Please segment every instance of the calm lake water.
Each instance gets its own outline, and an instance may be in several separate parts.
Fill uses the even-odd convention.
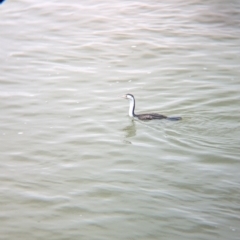
[[[240,1],[208,0],[132,1],[128,0],[44,1],[17,0],[4,2],[0,7],[1,22],[0,27],[0,58],[1,62],[0,73],[0,209],[0,239],[102,240],[125,239],[133,240],[158,239],[240,240],[240,42]],[[137,102],[136,113],[156,112],[172,116],[181,116],[184,120],[176,122],[158,120],[149,122],[133,121],[128,117],[128,102],[120,97],[128,92],[134,94]]]

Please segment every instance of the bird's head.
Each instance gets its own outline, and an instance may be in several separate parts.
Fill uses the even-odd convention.
[[[124,94],[126,95],[122,96],[123,98],[131,100],[134,100],[134,96],[131,94]]]

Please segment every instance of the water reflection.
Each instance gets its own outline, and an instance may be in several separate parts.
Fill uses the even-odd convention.
[[[135,121],[133,120],[131,120],[131,124],[128,126],[122,129],[124,132],[125,130],[126,135],[124,136],[127,138],[134,137],[136,134],[136,128]]]

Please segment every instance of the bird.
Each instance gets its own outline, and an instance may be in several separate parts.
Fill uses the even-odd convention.
[[[130,104],[129,107],[129,116],[133,118],[136,118],[140,120],[152,120],[159,119],[157,120],[164,119],[176,121],[181,120],[183,119],[180,117],[168,117],[164,115],[156,113],[139,114],[135,114],[134,109],[135,111],[135,99],[133,95],[131,94],[124,94],[126,95],[122,96],[123,98],[128,99]]]

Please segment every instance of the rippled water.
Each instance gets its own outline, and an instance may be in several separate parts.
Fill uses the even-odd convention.
[[[0,27],[1,46],[0,51],[1,66],[0,71],[0,165],[1,218],[0,233],[2,239],[174,239],[219,239],[238,240],[240,228],[240,157],[240,114],[239,110],[240,94],[240,1],[200,1],[195,0],[147,1],[54,1],[34,2],[27,0],[5,1],[0,7],[1,22]],[[157,112],[171,116],[180,116],[184,119],[178,122],[162,121],[141,122],[128,119],[128,102],[120,97],[126,93],[134,94],[137,102],[136,113]]]

